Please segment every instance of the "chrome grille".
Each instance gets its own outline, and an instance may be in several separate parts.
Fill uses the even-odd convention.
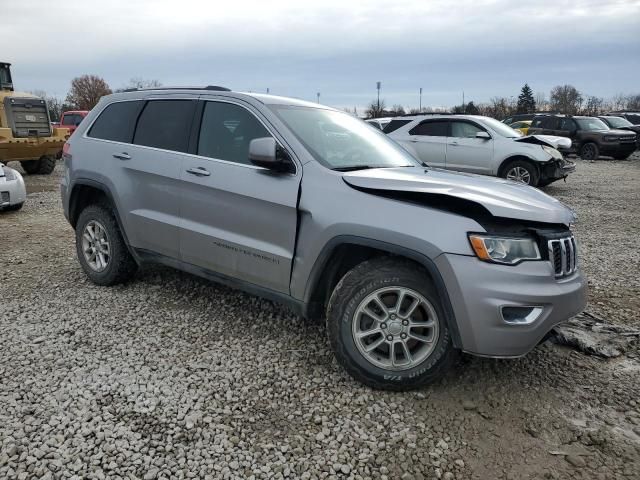
[[[573,236],[560,238],[548,240],[548,246],[549,260],[551,261],[554,271],[555,277],[565,277],[574,273],[577,269],[577,246]]]

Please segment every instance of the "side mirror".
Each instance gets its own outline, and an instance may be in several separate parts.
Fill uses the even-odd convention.
[[[481,132],[477,132],[475,138],[478,138],[486,140],[490,140],[491,138],[490,134],[488,132],[482,131]]]
[[[273,137],[264,137],[251,140],[249,147],[249,160],[252,164],[274,171],[284,173],[295,173],[294,165],[286,151],[279,147]]]

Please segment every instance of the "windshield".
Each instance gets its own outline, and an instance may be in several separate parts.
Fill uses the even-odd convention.
[[[288,127],[319,163],[330,169],[339,170],[419,166],[418,162],[406,151],[390,139],[385,134],[352,115],[336,111],[310,107],[271,105],[270,107]]]
[[[10,84],[11,82],[10,71],[8,66],[4,65],[0,65],[0,85],[5,84]]]
[[[601,120],[597,118],[575,118],[575,121],[578,123],[579,129],[587,131],[609,130],[609,127]]]
[[[627,127],[633,125],[632,123],[625,119],[620,117],[606,117],[608,122],[612,128],[616,128]]]
[[[523,135],[509,126],[499,121],[489,117],[485,117],[481,120],[484,123],[496,133],[504,137],[509,138],[518,138]]]

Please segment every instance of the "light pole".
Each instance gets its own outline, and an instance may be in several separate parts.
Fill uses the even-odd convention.
[[[377,85],[377,107],[378,113],[380,110],[380,93],[381,83],[379,80],[376,85]]]
[[[420,87],[419,90],[419,112],[423,111],[422,110],[422,87]]]
[[[266,89],[266,94],[269,94],[270,92],[270,90],[268,86]]]
[[[320,92],[317,92],[317,103],[320,103]]]

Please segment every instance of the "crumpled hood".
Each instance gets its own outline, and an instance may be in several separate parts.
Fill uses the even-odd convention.
[[[526,143],[531,143],[535,144],[546,145],[558,149],[567,149],[571,147],[571,141],[569,138],[557,136],[547,135],[530,135],[522,137],[516,138],[515,137],[514,141]]]
[[[482,205],[494,216],[515,219],[568,225],[575,221],[575,214],[563,203],[535,188],[512,181],[472,174],[453,172],[437,169],[429,169],[406,167],[404,168],[385,168],[362,170],[345,173],[342,179],[348,184],[359,189],[373,191],[422,192],[426,194],[449,196],[467,200]]]

